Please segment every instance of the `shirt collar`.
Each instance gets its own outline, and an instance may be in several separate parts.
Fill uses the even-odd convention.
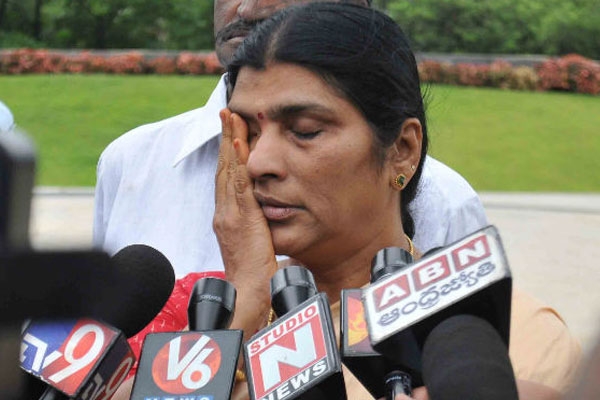
[[[184,131],[182,145],[177,155],[173,161],[173,167],[177,166],[180,162],[209,141],[221,133],[221,123],[218,112],[227,106],[226,94],[225,73],[221,77],[217,85],[204,107],[190,112],[190,116],[182,128]]]

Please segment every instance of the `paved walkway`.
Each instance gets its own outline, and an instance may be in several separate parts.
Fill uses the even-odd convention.
[[[499,229],[512,270],[515,284],[556,308],[562,315],[574,334],[581,340],[584,350],[590,350],[600,331],[600,239],[600,194],[538,194],[516,193],[480,193],[490,221]],[[93,194],[91,188],[76,189],[36,188],[32,208],[31,234],[33,245],[37,248],[80,248],[90,246],[93,206]]]

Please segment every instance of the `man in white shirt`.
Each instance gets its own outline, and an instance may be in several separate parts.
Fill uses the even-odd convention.
[[[218,243],[212,229],[214,209],[214,184],[221,130],[219,111],[226,107],[226,89],[223,76],[205,106],[168,119],[136,128],[117,139],[105,149],[98,162],[94,223],[94,243],[112,254],[132,243],[144,243],[161,251],[171,262],[178,278],[189,273],[223,269]],[[421,252],[451,243],[486,225],[487,219],[478,195],[459,174],[435,159],[427,157],[417,195],[410,208],[415,224],[414,243]],[[222,64],[226,66],[236,48],[256,23],[290,4],[320,0],[215,0],[215,14],[216,50]],[[366,5],[366,0],[355,1]]]

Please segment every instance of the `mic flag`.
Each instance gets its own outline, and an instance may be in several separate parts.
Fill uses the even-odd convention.
[[[109,399],[114,393],[125,378],[136,360],[124,335],[118,330],[90,319],[80,319],[78,320],[48,321],[33,321],[24,329],[21,350],[21,368],[73,399]]]
[[[249,385],[250,398],[254,400],[259,399],[277,400],[286,398],[291,399],[300,397],[304,399],[346,399],[345,385],[341,377],[341,364],[332,327],[331,316],[327,298],[324,293],[319,293],[295,307],[267,328],[261,331],[245,344],[244,353]]]
[[[160,399],[192,399],[196,400],[223,399],[229,399],[232,388],[241,342],[241,332],[233,330],[167,333],[148,334],[144,342],[139,367],[135,379],[131,400]]]
[[[224,280],[216,278],[203,278],[196,282],[190,298],[188,309],[191,332],[152,333],[147,335],[144,341],[141,357],[130,400],[166,399],[173,400],[198,400],[229,399],[232,391],[242,337],[242,330],[227,330],[235,306],[236,292],[232,285]]]
[[[507,347],[509,339],[511,294],[512,283],[510,271],[498,232],[495,227],[489,226],[428,257],[365,288],[362,297],[370,339],[374,349],[393,360],[399,347],[395,340],[399,337],[398,333],[409,334],[417,339],[421,347],[431,329],[448,317],[459,314],[471,314],[487,320],[497,330]]]
[[[341,294],[340,349],[343,364],[355,375],[375,399],[383,398],[385,394],[385,376],[391,369],[393,363],[373,349],[370,342],[364,314],[364,308],[361,299],[362,289],[344,289]]]

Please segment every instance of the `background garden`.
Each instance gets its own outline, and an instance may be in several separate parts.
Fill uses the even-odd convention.
[[[420,68],[429,102],[428,113],[432,142],[431,153],[463,174],[477,190],[552,191],[600,191],[598,152],[600,148],[600,65],[596,60],[600,59],[600,8],[595,0],[558,1],[554,0],[374,0],[374,4],[396,19],[410,35],[420,55]],[[140,124],[155,121],[202,105],[214,87],[222,70],[212,52],[212,0],[0,0],[0,99],[10,106],[20,127],[34,137],[40,153],[38,185],[94,186],[96,161],[103,148],[122,133]],[[429,55],[463,55],[465,60],[448,62],[446,58]]]

